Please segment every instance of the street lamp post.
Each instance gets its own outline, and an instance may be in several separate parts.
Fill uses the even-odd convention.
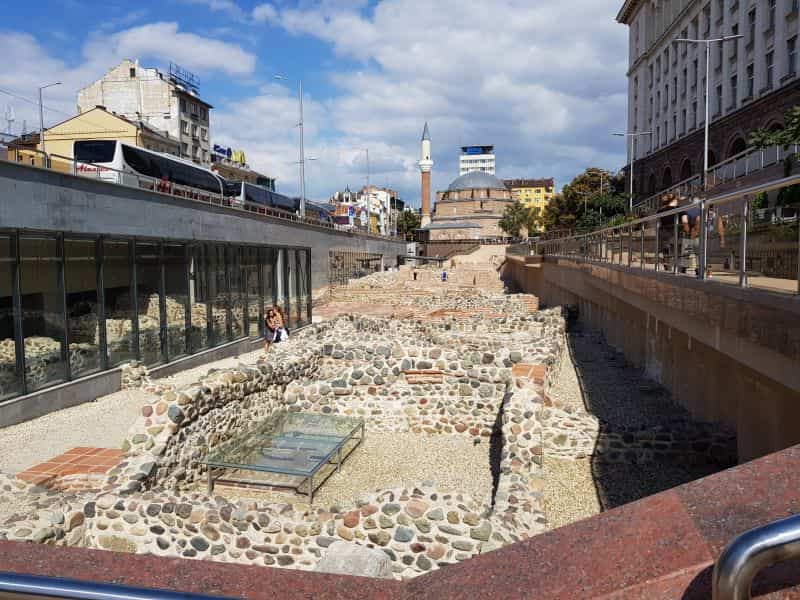
[[[710,52],[711,44],[716,42],[723,43],[727,41],[739,39],[745,37],[742,35],[733,35],[710,39],[697,39],[679,38],[674,40],[674,43],[682,43],[705,44],[706,52],[706,66],[705,77],[706,81],[705,90],[705,111],[704,134],[704,150],[703,185],[703,189],[707,189],[708,156],[709,152],[709,105],[710,73]]]
[[[629,213],[632,214],[633,210],[634,180],[634,164],[635,160],[634,153],[635,150],[634,145],[634,139],[639,136],[645,135],[649,135],[653,132],[648,131],[646,132],[637,132],[615,133],[611,135],[622,137],[627,137],[630,141],[629,151],[630,157],[630,188],[629,209]]]
[[[306,159],[304,153],[304,140],[303,107],[303,94],[302,79],[298,79],[299,89],[299,120],[298,124],[299,132],[299,144],[300,158],[298,162],[300,166],[300,181],[301,185],[300,196],[300,210],[301,216],[305,216],[305,184],[304,167]],[[275,79],[288,81],[288,78],[281,75],[274,75]]]
[[[55,82],[43,86],[39,86],[38,90],[39,100],[40,131],[40,141],[41,149],[44,154],[45,151],[44,129],[43,116],[43,108],[42,91],[47,88],[59,85],[61,85],[61,82]]]

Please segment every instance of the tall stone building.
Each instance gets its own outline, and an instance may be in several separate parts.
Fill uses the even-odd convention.
[[[138,60],[125,59],[100,79],[80,90],[78,96],[78,112],[82,113],[99,106],[133,121],[143,121],[158,130],[165,131],[179,143],[180,156],[206,167],[211,166],[210,143],[210,104],[199,98],[196,84],[192,76],[173,65],[169,74],[161,73],[158,69],[141,67]]]
[[[781,127],[787,110],[800,102],[797,53],[800,28],[797,0],[625,0],[616,20],[629,26],[629,71],[628,132],[653,132],[636,137],[628,163],[635,158],[634,189],[637,197],[648,196],[701,172],[703,168],[705,77],[709,79],[710,166],[745,150],[750,133],[755,129]],[[742,39],[711,44],[710,73],[706,73],[705,45],[673,42],[678,38],[711,39],[726,35],[743,35]]]
[[[431,141],[427,121],[425,124],[421,141],[421,159],[418,164],[421,172],[421,226],[424,227],[430,223],[431,219],[430,192],[430,173],[434,164],[431,158]]]

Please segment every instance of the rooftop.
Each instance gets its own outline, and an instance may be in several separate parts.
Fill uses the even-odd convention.
[[[473,171],[455,178],[448,187],[448,191],[455,191],[475,189],[508,190],[502,181],[493,175],[482,171]]]

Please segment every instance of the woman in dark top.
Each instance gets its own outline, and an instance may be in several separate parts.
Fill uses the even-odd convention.
[[[287,340],[289,336],[289,332],[286,328],[282,309],[278,306],[273,306],[267,310],[265,317],[265,344],[264,351],[267,352],[271,344],[281,342]]]

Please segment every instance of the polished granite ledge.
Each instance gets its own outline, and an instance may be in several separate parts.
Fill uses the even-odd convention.
[[[729,541],[747,529],[800,512],[800,445],[618,508],[574,524],[422,576],[405,583],[268,568],[114,553],[96,550],[62,548],[0,541],[0,570],[233,597],[298,599],[359,598],[502,598],[573,599],[596,598],[695,599],[710,598],[710,575],[714,560]],[[800,561],[770,568],[758,577],[753,589],[755,597],[800,598]]]

